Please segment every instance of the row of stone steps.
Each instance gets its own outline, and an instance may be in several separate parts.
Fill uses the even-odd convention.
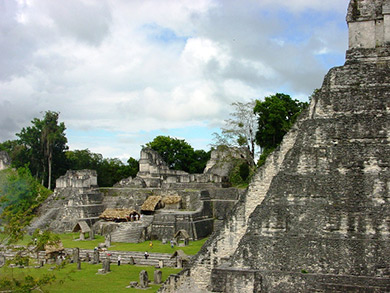
[[[105,260],[103,259],[109,258],[111,263],[116,263],[118,259],[118,256],[121,256],[121,264],[128,264],[133,262],[136,265],[146,266],[163,267],[176,267],[176,258],[171,258],[172,254],[162,253],[154,253],[149,250],[149,258],[145,259],[144,252],[128,251],[117,251],[112,250],[108,251],[100,251],[99,254],[100,260]],[[80,249],[80,255],[79,253],[81,259],[85,258],[87,253],[92,258],[93,254],[93,250]],[[66,249],[67,254],[72,255],[72,249]]]
[[[120,225],[115,231],[111,233],[111,241],[115,242],[138,243],[144,241],[144,235],[143,231],[153,222],[153,216],[143,216],[142,220],[138,221],[122,223]]]

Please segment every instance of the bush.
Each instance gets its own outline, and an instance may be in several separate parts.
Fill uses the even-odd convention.
[[[246,162],[239,161],[238,160],[236,165],[232,170],[229,175],[229,180],[233,186],[247,185],[249,182],[253,173],[253,172],[249,166]]]

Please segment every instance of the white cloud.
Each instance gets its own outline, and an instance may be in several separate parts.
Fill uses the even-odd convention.
[[[164,130],[168,135],[171,128],[198,127],[214,127],[227,117],[231,103],[239,99],[246,100],[284,91],[294,96],[310,95],[313,89],[320,86],[327,69],[317,55],[325,58],[330,54],[343,57],[346,46],[346,28],[343,24],[347,4],[340,0],[318,1],[247,0],[243,1],[221,0],[170,0],[164,1],[150,0],[138,1],[116,0],[17,0],[3,0],[5,6],[0,8],[0,141],[11,138],[34,117],[40,117],[40,112],[48,110],[61,111],[60,116],[70,130],[92,132],[96,129],[112,132],[115,137],[108,141],[98,137],[93,142],[96,151],[101,151],[106,155],[124,155],[144,144],[149,137],[138,133]],[[93,138],[83,141],[78,137],[68,137],[72,148],[93,147],[86,144]],[[128,134],[132,141],[122,139]]]

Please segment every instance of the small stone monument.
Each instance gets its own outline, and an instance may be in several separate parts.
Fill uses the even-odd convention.
[[[107,246],[107,248],[111,246],[111,234],[107,234],[105,237],[105,242],[104,244],[106,248]]]
[[[99,264],[100,260],[99,250],[98,252],[97,248],[95,251],[94,249],[93,256],[93,264]]]
[[[95,238],[94,235],[94,231],[92,227],[90,233],[89,231],[89,236],[90,240],[93,240]]]
[[[108,258],[104,259],[102,267],[103,271],[103,273],[107,273],[111,271],[110,268],[110,260],[111,259]]]
[[[154,284],[161,284],[162,282],[162,272],[159,270],[155,270],[154,273]]]
[[[90,262],[91,261],[91,257],[90,257],[89,253],[86,253],[85,260],[86,262]]]
[[[142,288],[147,288],[149,283],[148,275],[147,271],[143,270],[139,273],[139,287]]]
[[[81,270],[81,259],[79,258],[77,262],[77,269],[80,270]]]
[[[79,248],[75,247],[77,248],[73,248],[72,255],[72,259],[73,263],[77,263],[79,260]]]
[[[135,263],[134,258],[131,256],[129,259],[129,263],[130,265],[134,265]]]
[[[0,255],[0,267],[3,267],[5,265],[6,261],[6,259],[4,255]]]

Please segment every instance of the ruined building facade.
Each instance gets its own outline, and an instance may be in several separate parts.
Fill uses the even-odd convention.
[[[140,242],[146,239],[171,239],[179,230],[185,230],[193,241],[210,235],[214,229],[218,228],[239,198],[242,190],[234,188],[222,188],[231,167],[223,162],[211,162],[209,170],[202,174],[189,174],[183,171],[171,170],[158,154],[150,149],[143,149],[141,153],[140,168],[136,178],[125,178],[111,188],[98,188],[97,183],[97,173],[93,170],[68,170],[66,174],[56,180],[56,187],[54,192],[39,209],[39,217],[33,220],[28,230],[32,233],[36,228],[47,229],[58,232],[73,231],[75,227],[81,223],[85,224],[95,232],[103,235],[111,234],[113,242]],[[142,221],[127,221],[126,217],[109,220],[102,220],[101,216],[106,209],[135,211],[138,215],[142,213],[144,217]],[[219,174],[213,173],[217,164]]]
[[[219,231],[214,233],[192,262],[190,268],[170,277],[160,291],[165,292],[384,292],[390,292],[390,91],[389,0],[351,0],[347,17],[350,33],[350,45],[344,66],[331,69],[325,77],[322,87],[312,99],[309,109],[303,114],[275,152],[269,156],[264,166],[257,172],[246,193],[236,205],[231,216]]]

